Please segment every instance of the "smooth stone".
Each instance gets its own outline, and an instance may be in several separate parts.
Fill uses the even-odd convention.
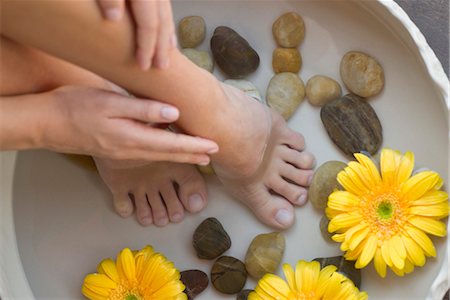
[[[295,48],[276,48],[273,53],[272,58],[272,66],[275,73],[287,72],[298,73],[300,70],[302,63],[302,59],[299,51]]]
[[[225,230],[220,222],[215,218],[207,218],[198,226],[194,232],[193,239],[193,245],[196,251],[198,257],[202,259],[214,259],[222,254],[231,247],[231,240],[229,236]]]
[[[212,73],[214,65],[213,60],[211,56],[208,52],[204,51],[200,51],[195,49],[190,48],[186,48],[181,50],[182,53],[190,60],[195,64],[201,68],[202,68]]]
[[[211,37],[211,48],[215,61],[222,71],[231,78],[241,78],[253,72],[259,67],[260,59],[257,53],[244,38],[231,28],[224,26],[220,26],[215,29],[212,39]]]
[[[320,220],[320,224],[319,224],[322,237],[327,241],[333,241],[331,237],[335,234],[328,231],[329,220],[327,216],[325,215],[323,215]]]
[[[224,83],[232,86],[242,91],[248,95],[249,96],[257,100],[262,103],[264,103],[264,101],[259,91],[255,85],[251,82],[247,80],[239,79],[228,79],[224,81]]]
[[[320,75],[316,75],[309,79],[306,85],[306,97],[311,105],[316,106],[322,106],[327,103],[340,97],[342,92],[339,83],[333,79],[329,77]]]
[[[353,93],[362,97],[369,97],[374,96],[380,93],[384,86],[384,72],[379,62],[369,55],[361,52],[351,51],[345,54],[342,59],[340,65],[340,75],[346,87]]]
[[[305,35],[305,25],[303,20],[301,16],[293,12],[289,12],[280,16],[273,24],[272,29],[273,35],[278,45],[282,47],[289,48],[293,48],[298,47],[303,40]]]
[[[327,206],[328,198],[331,193],[336,189],[342,188],[337,180],[337,174],[345,168],[348,165],[339,161],[327,161],[318,168],[315,172],[312,180],[310,185],[308,194],[309,200],[316,209],[324,210]]]
[[[266,93],[266,100],[269,106],[271,107],[281,114],[286,120],[290,118],[304,99],[305,93],[304,83],[296,73],[283,72],[273,76],[269,83]]]
[[[207,274],[202,271],[198,270],[188,270],[180,272],[181,277],[180,280],[184,283],[185,287],[184,293],[188,296],[188,300],[192,300],[193,299],[207,288],[209,282]]]
[[[214,287],[220,292],[226,294],[236,294],[242,290],[246,282],[247,278],[247,274],[244,263],[237,259],[233,257],[227,256],[221,256],[213,265],[211,271],[211,281]]]
[[[359,290],[361,286],[361,270],[354,267],[354,262],[347,260],[342,256],[334,256],[336,257],[319,258],[315,258],[314,261],[318,261],[323,269],[324,267],[329,265],[333,265],[337,267],[336,271],[342,274],[351,280]]]
[[[252,241],[247,251],[245,259],[245,264],[248,274],[254,278],[259,279],[267,273],[274,273],[280,264],[285,248],[285,239],[282,233],[276,232],[257,235]]]
[[[355,152],[356,154],[366,150],[371,156],[377,153],[382,143],[382,126],[374,110],[368,102],[356,95],[348,94],[341,98],[332,101],[328,103],[321,108],[321,118],[325,128],[329,136],[338,148],[351,158]]]
[[[245,289],[243,290],[237,295],[236,300],[247,300],[250,293],[254,291],[254,290],[249,289]]]
[[[206,30],[206,26],[205,22],[203,18],[199,16],[189,16],[182,19],[179,23],[179,41],[182,48],[193,48],[201,44],[205,38]]]

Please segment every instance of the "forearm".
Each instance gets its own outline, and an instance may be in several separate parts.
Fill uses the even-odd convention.
[[[35,94],[5,97],[0,97],[0,150],[17,150],[37,148],[43,147],[42,142],[42,136],[49,114],[48,109],[49,93],[43,93],[41,94]]]

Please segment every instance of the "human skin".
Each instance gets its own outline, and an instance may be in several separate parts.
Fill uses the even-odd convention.
[[[216,172],[229,191],[248,206],[262,222],[277,228],[286,228],[292,225],[294,221],[293,205],[303,205],[307,194],[305,187],[309,185],[312,175],[313,156],[303,151],[304,143],[302,136],[290,130],[280,116],[238,91],[220,84],[212,75],[192,64],[175,49],[170,52],[171,67],[163,70],[153,69],[143,73],[135,63],[133,57],[134,50],[133,27],[127,14],[122,21],[114,24],[103,22],[95,3],[90,1],[76,2],[44,1],[46,2],[2,1],[2,34],[21,43],[30,45],[90,70],[138,95],[144,95],[176,106],[182,114],[175,124],[187,133],[211,139],[218,143],[220,151],[211,156]]]

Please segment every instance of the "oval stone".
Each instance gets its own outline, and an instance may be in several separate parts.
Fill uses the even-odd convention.
[[[222,256],[216,261],[212,267],[211,272],[211,281],[214,287],[220,292],[226,294],[235,294],[241,291],[245,284],[247,278],[247,274],[244,263],[237,259],[233,257],[227,256]]]
[[[188,270],[180,272],[180,280],[184,283],[185,287],[184,293],[187,295],[189,300],[193,299],[207,288],[209,282],[207,274],[200,270]]]
[[[304,22],[301,16],[293,12],[289,12],[280,16],[273,24],[272,29],[273,35],[278,45],[282,47],[289,48],[293,48],[298,47],[303,40],[305,35],[305,27]]]
[[[232,86],[244,92],[245,93],[249,96],[257,100],[262,103],[264,103],[264,101],[259,91],[255,85],[251,82],[247,80],[239,79],[229,79],[224,81],[224,83]]]
[[[286,72],[285,72],[274,75],[270,81],[266,94],[266,98],[268,105],[281,114],[286,120],[290,118],[304,99],[305,93],[304,83],[297,74]]]
[[[332,140],[346,155],[351,156],[355,153],[366,151],[372,155],[378,152],[382,142],[382,127],[378,118],[373,108],[359,96],[348,94],[341,98],[332,101],[323,106],[321,110],[321,119],[328,134]]]
[[[229,236],[225,230],[220,222],[215,218],[207,218],[198,226],[194,232],[193,239],[193,245],[196,251],[198,257],[202,259],[214,259],[222,254],[231,247],[231,240]]]
[[[209,53],[205,51],[201,51],[194,49],[190,48],[186,48],[181,50],[181,51],[188,59],[201,68],[202,68],[210,72],[214,71],[213,70],[213,65],[214,67],[213,61]]]
[[[321,165],[315,172],[312,180],[310,185],[308,194],[309,200],[316,209],[324,210],[327,206],[328,196],[336,189],[342,188],[341,187],[337,180],[337,174],[341,171],[347,166],[345,163],[338,161],[328,161]]]
[[[211,37],[211,49],[215,60],[220,69],[231,78],[241,78],[253,72],[259,67],[260,59],[257,53],[244,38],[231,28],[224,26],[220,26],[215,29],[212,39]]]
[[[275,73],[288,72],[297,73],[300,71],[302,60],[300,53],[297,48],[276,48],[273,53],[272,60],[272,66]]]
[[[203,18],[199,16],[189,16],[182,19],[179,23],[179,41],[182,48],[193,48],[201,44],[205,37],[206,30],[206,26],[205,22]]]
[[[309,79],[306,86],[306,97],[311,105],[316,106],[322,106],[332,100],[339,98],[341,95],[341,88],[338,82],[333,79],[329,77],[320,75],[316,75]]]
[[[353,93],[362,97],[370,97],[379,94],[383,88],[384,84],[384,72],[379,62],[369,55],[361,52],[354,51],[350,51],[343,56],[340,65],[340,71],[341,77],[346,87]]]
[[[245,259],[245,264],[248,274],[254,278],[259,279],[267,273],[274,273],[279,265],[283,256],[285,248],[285,239],[282,233],[276,232],[271,233],[261,234],[256,236],[251,243],[247,251]]]
[[[323,268],[329,265],[333,265],[337,267],[336,271],[342,274],[351,280],[359,290],[361,286],[361,269],[355,269],[353,261],[346,260],[343,256],[336,256],[334,257],[320,258],[316,258],[313,260],[319,262],[322,268]]]
[[[319,223],[321,234],[325,241],[333,241],[331,237],[335,234],[328,231],[329,220],[327,216],[325,215],[323,215],[320,220],[320,225]]]
[[[254,291],[250,289],[246,289],[239,292],[239,293],[236,298],[236,300],[247,300],[250,293]]]

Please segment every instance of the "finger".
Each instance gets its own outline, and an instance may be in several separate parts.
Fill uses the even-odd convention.
[[[103,15],[107,20],[114,21],[118,21],[122,18],[124,10],[124,0],[97,0]]]
[[[156,101],[152,100],[124,97],[120,95],[112,95],[115,97],[115,101],[109,101],[109,103],[112,107],[109,116],[115,118],[128,118],[141,121],[147,123],[171,123],[177,120],[179,116],[179,111],[176,107]]]
[[[158,31],[158,14],[156,1],[152,0],[133,0],[131,3],[134,19],[136,23],[136,30],[137,50],[136,54],[138,63],[141,69],[145,71],[149,69],[154,55]]]
[[[165,0],[166,1],[160,1],[158,6],[159,10],[159,31],[158,38],[156,46],[156,50],[154,58],[154,64],[157,68],[164,69],[169,68],[169,52],[172,48],[173,39],[174,31],[174,25],[172,13],[171,5],[169,1]]]

